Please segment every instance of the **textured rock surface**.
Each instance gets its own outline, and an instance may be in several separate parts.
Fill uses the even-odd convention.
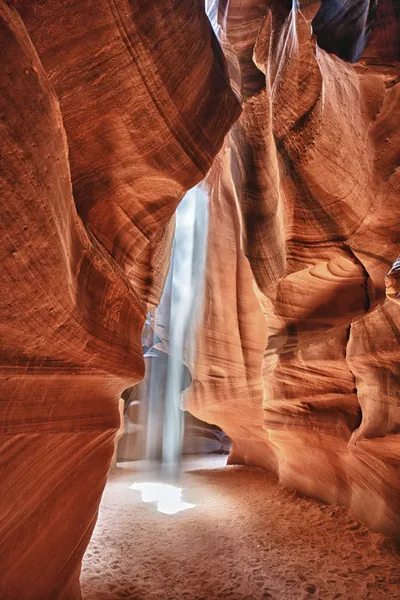
[[[208,179],[211,203],[205,318],[199,341],[199,367],[187,406],[197,417],[219,424],[234,441],[229,462],[266,466],[277,473],[282,483],[329,502],[346,504],[369,528],[400,537],[400,440],[399,263],[400,228],[399,179],[399,70],[397,3],[386,1],[379,5],[381,20],[368,22],[345,52],[341,36],[349,37],[355,11],[364,10],[362,2],[323,2],[320,13],[318,2],[300,2],[302,11],[291,11],[280,2],[251,3],[233,1],[211,7],[213,22],[221,38],[235,86],[243,98],[243,113],[232,129]],[[337,39],[331,38],[330,55],[316,44],[336,22]],[[341,59],[357,60],[371,26],[371,35],[358,63],[350,64]],[[319,23],[316,41],[311,32],[310,22]],[[327,7],[337,6],[337,14],[328,18]]]
[[[186,406],[199,418],[219,425],[234,441],[230,462],[262,465],[278,473],[281,482],[328,501],[346,504],[369,528],[400,536],[399,413],[399,160],[399,22],[397,1],[365,2],[361,0],[303,1],[299,13],[296,2],[260,0],[217,0],[206,3],[227,60],[231,84],[244,105],[242,115],[234,126],[241,109],[227,82],[224,59],[199,0],[73,0],[67,3],[56,0],[0,0],[1,300],[1,466],[0,597],[9,600],[78,599],[80,562],[95,522],[119,424],[118,401],[121,392],[144,376],[140,335],[147,310],[158,303],[167,270],[176,207],[186,190],[204,178],[218,152],[207,181],[211,201],[205,320],[200,333],[195,382]]]
[[[0,597],[9,600],[80,598],[79,579],[80,563],[94,525],[113,450],[113,438],[119,425],[118,398],[123,389],[140,380],[144,372],[140,337],[148,302],[157,302],[167,268],[172,215],[185,190],[203,178],[240,108],[224,76],[224,66],[208,21],[197,0],[173,3],[162,0],[156,3],[95,0],[67,2],[17,2],[24,24],[15,9],[0,1],[0,26],[1,278],[1,357],[0,450],[2,458],[0,498]]]

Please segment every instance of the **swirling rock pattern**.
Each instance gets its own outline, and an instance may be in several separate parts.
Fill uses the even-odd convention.
[[[92,531],[113,450],[113,440],[119,425],[118,399],[123,389],[143,378],[143,362],[140,336],[147,308],[158,302],[168,264],[174,211],[185,191],[203,178],[241,108],[228,84],[223,59],[206,15],[197,0],[149,3],[120,0],[77,0],[69,3],[20,0],[15,4],[0,2],[0,44],[1,262],[1,355],[0,448],[1,456],[0,597],[9,600],[80,599],[79,576],[81,560]]]
[[[397,44],[400,22],[396,2],[326,2],[264,2],[264,14],[249,11],[260,4],[233,1],[212,7],[212,15],[222,15],[217,26],[237,90],[242,93],[243,113],[231,130],[207,180],[211,199],[205,317],[198,342],[198,369],[186,407],[201,419],[216,423],[234,440],[229,462],[261,465],[278,473],[281,483],[326,501],[346,505],[371,529],[400,537],[400,410],[399,249],[400,245],[399,160],[399,88],[400,57]],[[324,39],[331,27],[337,35]],[[241,47],[240,29],[247,30]],[[382,19],[372,19],[377,10]]]
[[[322,0],[211,0],[206,3],[219,45],[200,0],[71,0],[0,0],[1,285],[1,456],[0,597],[9,600],[78,599],[80,563],[95,522],[119,424],[118,399],[122,390],[144,377],[140,335],[147,310],[158,304],[168,265],[175,210],[185,191],[206,177],[211,202],[204,321],[200,330],[195,376],[186,406],[196,417],[219,425],[234,440],[229,462],[261,465],[277,472],[282,483],[328,501],[345,504],[372,529],[400,536],[399,333],[399,27],[398,3],[394,0]]]

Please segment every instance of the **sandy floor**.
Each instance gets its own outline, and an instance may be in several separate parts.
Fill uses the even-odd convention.
[[[400,599],[400,548],[383,536],[370,533],[343,508],[329,506],[281,489],[272,475],[259,469],[238,467],[225,467],[226,456],[210,456],[186,460],[181,478],[185,501],[196,503],[196,508],[170,516],[156,512],[155,505],[141,502],[141,493],[128,488],[133,482],[150,480],[139,469],[140,463],[127,463],[111,476],[104,494],[96,530],[85,557],[81,580],[85,600],[110,600],[122,598],[140,600],[209,600],[220,598],[233,600],[290,599]]]

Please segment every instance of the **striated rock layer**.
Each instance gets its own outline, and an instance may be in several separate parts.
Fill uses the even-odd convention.
[[[144,377],[140,336],[146,312],[159,302],[169,260],[176,208],[185,191],[206,177],[211,202],[204,321],[199,335],[195,377],[185,406],[198,418],[217,424],[234,440],[229,462],[262,465],[277,473],[282,483],[325,500],[345,504],[372,529],[400,537],[399,350],[400,295],[399,236],[399,9],[396,0],[303,0],[215,0],[206,3],[221,49],[200,0],[72,0],[67,3],[56,0],[0,0],[0,47],[1,323],[0,451],[2,456],[0,498],[0,599],[78,599],[80,562],[93,528],[119,425],[118,399],[122,391]]]
[[[113,450],[113,440],[119,425],[118,398],[123,389],[143,378],[143,362],[140,336],[146,311],[159,300],[169,259],[174,210],[187,189],[203,179],[240,109],[226,78],[224,62],[208,20],[198,0],[149,3],[129,0],[17,1],[17,8],[0,0],[0,80],[1,290],[1,347],[0,450],[2,458],[0,496],[0,597],[7,600],[80,599],[79,576],[81,560],[92,531]]]
[[[316,2],[258,2],[229,1],[210,5],[210,14],[228,60],[233,85],[242,100],[243,113],[232,129],[207,179],[211,201],[204,322],[199,335],[197,372],[186,407],[199,418],[218,424],[234,440],[229,462],[266,466],[278,474],[281,483],[321,499],[350,507],[359,519],[375,530],[400,538],[400,311],[399,260],[400,247],[399,94],[400,55],[398,49],[400,22],[396,1],[384,0],[378,4],[375,21],[371,13],[357,35],[353,46],[343,44],[355,22],[354,11],[363,10],[362,2]],[[323,38],[338,22],[337,37]],[[326,10],[336,4],[336,15]]]

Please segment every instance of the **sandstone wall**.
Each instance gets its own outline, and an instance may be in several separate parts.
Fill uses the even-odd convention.
[[[173,3],[161,0],[156,3],[92,0],[19,2],[0,2],[0,56],[1,314],[1,347],[0,450],[1,454],[0,597],[7,600],[80,599],[79,576],[81,560],[92,531],[113,450],[113,438],[119,426],[118,399],[121,392],[144,376],[140,335],[148,306],[158,302],[168,264],[173,212],[186,190],[203,178],[240,108],[227,82],[223,61],[206,16],[197,0]]]
[[[219,424],[234,441],[229,462],[262,465],[276,472],[282,484],[327,501],[345,504],[372,529],[400,537],[400,437],[399,266],[397,261],[385,283],[385,277],[400,252],[399,161],[399,55],[398,46],[399,22],[395,3],[381,2],[365,48],[370,26],[368,19],[346,58],[359,61],[351,64],[343,59],[344,40],[349,38],[355,10],[361,10],[364,3],[345,3],[332,21],[316,2],[301,2],[301,11],[277,2],[232,2],[211,6],[212,19],[224,49],[235,88],[242,98],[243,112],[229,134],[207,180],[211,202],[205,317],[199,340],[198,371],[186,408],[202,419]],[[318,46],[318,39],[325,46],[324,35],[339,22],[329,53]],[[316,38],[310,24],[317,20]]]

